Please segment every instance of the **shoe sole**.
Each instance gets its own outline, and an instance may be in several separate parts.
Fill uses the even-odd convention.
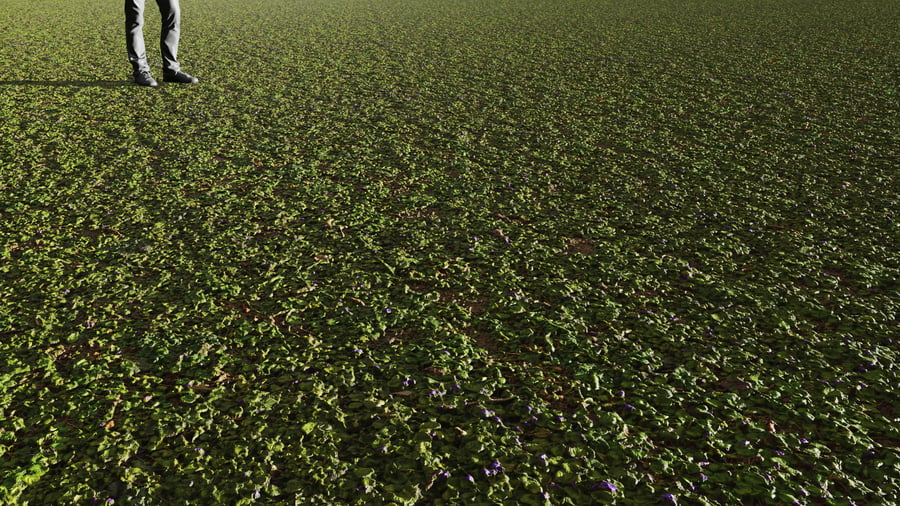
[[[174,79],[169,79],[163,78],[163,82],[169,83],[188,84],[195,84],[199,82],[199,81],[200,80],[196,79],[189,81],[185,81]]]

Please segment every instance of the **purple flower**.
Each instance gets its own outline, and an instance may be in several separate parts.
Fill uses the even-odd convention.
[[[615,492],[617,491],[617,487],[613,484],[606,481],[602,481],[599,483],[599,487],[609,491],[611,492]]]
[[[676,498],[673,494],[669,493],[666,493],[661,496],[664,501],[674,504],[678,504]]]

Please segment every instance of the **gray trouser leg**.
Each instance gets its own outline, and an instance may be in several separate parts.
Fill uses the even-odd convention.
[[[169,71],[178,70],[180,66],[177,60],[178,45],[180,33],[180,9],[179,0],[156,0],[162,17],[162,25],[160,39],[160,46],[164,70]],[[145,0],[125,0],[126,36],[126,43],[129,59],[135,72],[142,70],[149,70],[142,30],[144,23],[144,10]]]
[[[131,62],[134,72],[141,70],[149,70],[146,55],[146,51],[142,31],[144,21],[143,17],[144,5],[144,0],[125,0],[125,12],[126,44],[130,63]]]
[[[161,53],[163,60],[163,68],[167,71],[177,71],[180,67],[177,58],[180,30],[181,14],[179,0],[157,0],[162,19],[162,23],[160,43]]]

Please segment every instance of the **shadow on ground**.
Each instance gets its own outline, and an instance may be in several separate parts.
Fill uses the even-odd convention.
[[[130,81],[124,80],[117,81],[107,80],[98,80],[94,81],[80,80],[11,80],[7,81],[0,81],[0,86],[43,86],[66,87],[93,87],[112,88],[131,85],[134,84]]]

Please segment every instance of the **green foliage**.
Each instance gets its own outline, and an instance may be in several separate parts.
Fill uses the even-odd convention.
[[[248,503],[553,504],[894,503],[900,489],[897,208],[898,124],[896,54],[900,18],[890,2],[513,0],[200,0],[184,3],[183,64],[202,84],[148,89],[128,85],[119,9],[101,2],[11,0],[0,13],[0,464],[0,504],[77,504],[110,499],[126,504]],[[148,48],[159,23],[151,2],[147,16]]]

